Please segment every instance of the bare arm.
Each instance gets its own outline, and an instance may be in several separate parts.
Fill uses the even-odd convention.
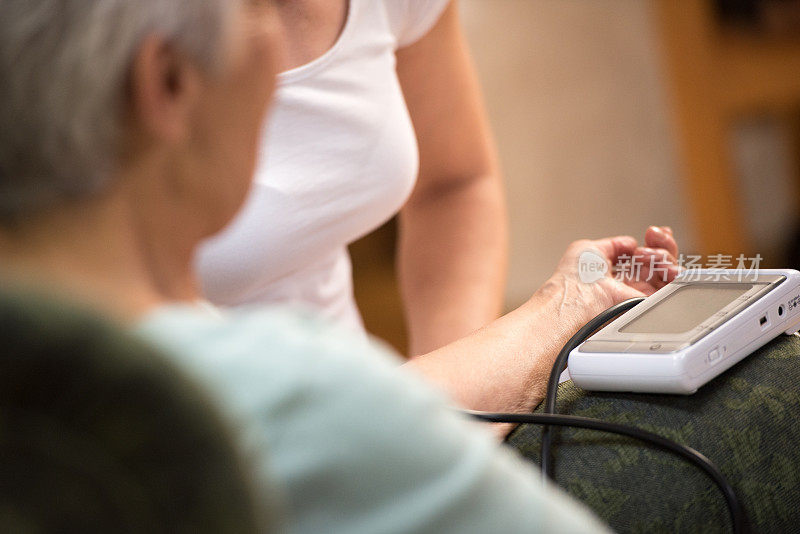
[[[397,52],[398,73],[417,134],[420,151],[419,184],[401,213],[398,268],[410,335],[410,353],[416,355],[431,351],[472,332],[495,319],[500,314],[507,258],[507,228],[503,187],[477,81],[460,27],[455,2],[448,7],[435,27],[418,42]]]
[[[673,265],[661,280],[655,277],[648,282],[648,267],[644,267],[639,280],[619,281],[610,272],[621,256],[640,256],[646,266],[653,260],[674,262],[677,254],[677,245],[669,229],[649,228],[645,240],[646,248],[638,247],[635,239],[625,236],[592,241],[577,241],[568,248],[555,273],[543,287],[539,289],[527,303],[476,332],[444,347],[412,360],[405,365],[422,373],[428,380],[442,389],[461,405],[471,409],[500,412],[529,410],[541,402],[552,365],[559,350],[576,331],[598,313],[616,303],[630,298],[652,293],[677,276],[678,268]],[[577,272],[580,253],[591,249],[608,262],[609,269],[604,278],[593,283],[582,283]]]
[[[651,293],[669,280],[625,283],[609,275],[594,284],[582,284],[577,274],[578,255],[589,247],[614,265],[622,254],[674,260],[678,247],[669,229],[649,228],[643,249],[631,236],[576,242],[569,247],[553,276],[525,305],[498,319],[507,255],[505,205],[495,152],[467,48],[458,23],[456,6],[452,3],[432,31],[416,44],[398,52],[398,72],[417,133],[420,149],[420,176],[418,186],[401,214],[399,273],[410,326],[412,354],[422,354],[405,365],[423,374],[465,408],[490,411],[530,410],[542,400],[551,366],[560,348],[583,324],[605,308],[628,298]],[[678,272],[675,266],[670,272],[670,280]]]

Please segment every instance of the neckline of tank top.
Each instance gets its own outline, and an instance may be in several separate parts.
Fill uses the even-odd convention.
[[[301,80],[310,76],[326,66],[338,53],[348,39],[352,29],[356,15],[358,0],[347,0],[347,11],[344,25],[338,37],[332,46],[321,55],[310,61],[304,64],[282,72],[278,74],[278,84],[282,85]]]

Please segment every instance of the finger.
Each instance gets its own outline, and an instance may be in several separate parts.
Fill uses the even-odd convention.
[[[663,287],[673,281],[678,274],[678,267],[673,265],[666,268],[662,268],[654,269],[647,265],[643,265],[633,273],[625,276],[619,279],[627,285],[645,293],[649,294]]]
[[[663,248],[669,250],[672,255],[677,256],[678,252],[677,243],[672,233],[661,227],[652,226],[647,229],[645,236],[645,245],[654,248]]]
[[[672,234],[659,227],[651,226],[653,227],[648,228],[645,235],[645,245],[652,248],[659,248],[667,250],[674,257],[678,257],[678,245]]]
[[[599,251],[614,265],[618,262],[619,258],[627,256],[632,257],[636,250],[638,243],[632,236],[617,236],[591,241],[591,246]]]
[[[668,268],[668,272],[667,279],[668,283],[674,281],[676,277],[677,277],[681,274],[682,268],[681,266],[677,265],[673,265]]]
[[[679,269],[674,259],[669,252],[663,249],[653,249],[646,247],[638,247],[635,252],[632,263],[620,266],[615,270],[622,275],[622,279],[627,282],[642,282],[650,284],[656,289],[663,287],[677,276]]]
[[[676,258],[669,250],[662,248],[642,247],[638,247],[635,251],[635,257],[637,261],[660,264],[661,265],[674,264],[678,263]]]
[[[673,281],[679,275],[679,267],[675,265],[655,267],[650,266],[643,268],[642,272],[643,280],[653,286],[654,288],[659,289]]]

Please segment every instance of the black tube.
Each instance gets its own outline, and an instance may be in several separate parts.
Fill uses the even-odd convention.
[[[520,414],[465,411],[468,415],[487,422],[497,423],[532,424],[583,428],[623,435],[650,444],[669,451],[687,460],[705,472],[721,490],[730,513],[734,534],[746,534],[749,530],[746,514],[737,497],[733,488],[718,468],[706,457],[694,449],[680,444],[657,434],[637,428],[616,423],[576,416],[548,414]]]

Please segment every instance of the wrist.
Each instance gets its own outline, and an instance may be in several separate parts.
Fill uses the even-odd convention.
[[[573,333],[601,312],[614,304],[613,300],[602,287],[600,283],[585,283],[557,272],[540,287],[529,302],[554,318],[559,324],[559,330]]]

